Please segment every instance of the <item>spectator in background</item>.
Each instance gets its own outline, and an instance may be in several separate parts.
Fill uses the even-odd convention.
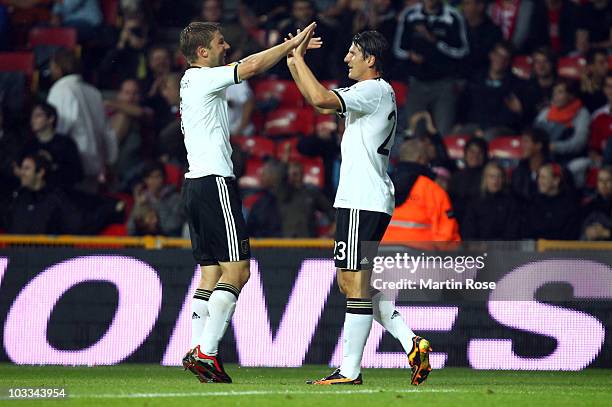
[[[237,19],[227,19],[227,15],[224,11],[223,2],[219,0],[204,0],[201,4],[200,16],[202,21],[222,23],[224,37],[227,43],[231,46],[227,60],[231,62],[237,61],[246,56],[254,53],[258,51],[259,47],[257,43]]]
[[[334,43],[338,44],[351,43],[353,36],[360,32],[370,30],[375,30],[381,33],[384,37],[390,41],[395,34],[397,26],[397,14],[392,4],[392,0],[373,0],[357,1],[349,0],[347,1],[339,0],[336,8],[339,12],[335,13],[334,18]],[[392,50],[390,48],[385,51],[382,58],[385,62],[385,66],[389,68],[385,70],[385,78],[394,78],[405,79],[405,73],[401,71],[401,67],[397,66]],[[335,67],[334,74],[335,77],[344,77],[345,75],[339,72],[344,72],[345,66],[340,67]],[[324,10],[323,14],[329,15],[329,9],[321,8],[317,10]],[[337,49],[333,53],[338,54],[344,51]],[[324,17],[322,21],[327,21]]]
[[[536,118],[535,126],[544,129],[549,137],[551,154],[556,161],[565,163],[586,153],[586,149],[590,119],[589,113],[579,98],[579,89],[577,83],[566,79],[560,79],[554,86],[551,106],[541,111]]]
[[[381,33],[389,41],[393,40],[397,27],[397,13],[393,6],[392,0],[371,0],[367,2],[367,10],[363,13],[364,19],[364,27],[356,31],[354,26],[353,32],[360,32],[364,30],[375,30]],[[392,49],[388,48],[383,55],[383,60],[385,61],[385,65],[390,67],[388,77],[395,79],[397,78],[404,79],[404,72],[398,72],[397,65]]]
[[[609,144],[609,140],[612,136],[612,72],[606,75],[603,86],[603,91],[607,100],[607,104],[595,111],[592,117],[590,127],[589,150],[591,151],[591,155],[595,154],[597,161],[601,162],[604,149]]]
[[[164,235],[161,229],[160,220],[157,212],[151,204],[146,202],[134,207],[130,215],[130,223],[128,223],[128,231],[129,235],[133,236]]]
[[[247,229],[250,237],[281,237],[283,232],[283,227],[279,205],[279,196],[282,192],[283,186],[286,181],[286,170],[283,164],[279,162],[270,160],[263,167],[261,174],[261,184],[262,190],[258,193],[259,197],[253,205],[247,217]]]
[[[60,48],[54,55],[51,61],[51,73],[55,82],[50,90],[47,101],[57,109],[58,117],[56,128],[57,133],[69,135],[76,142],[83,165],[85,177],[81,187],[89,192],[97,192],[100,182],[106,182],[106,166],[114,163],[117,157],[117,141],[113,130],[106,118],[102,96],[98,90],[85,82],[79,73],[78,64],[73,52]]]
[[[568,168],[572,171],[577,186],[582,187],[587,184],[589,172],[600,168],[604,165],[604,152],[608,143],[609,139],[612,135],[612,114],[610,110],[610,103],[612,103],[612,73],[608,73],[604,77],[602,88],[603,87],[604,100],[607,99],[608,103],[594,112],[591,118],[590,129],[588,143],[588,156],[577,157],[568,163]]]
[[[523,210],[522,234],[524,238],[533,239],[566,240],[574,240],[578,238],[579,232],[580,211],[575,196],[569,188],[563,175],[562,167],[555,163],[549,163],[544,165],[539,169],[537,181],[538,191],[533,200]]]
[[[50,173],[51,163],[43,154],[28,154],[22,160],[18,171],[21,187],[13,193],[6,216],[5,228],[8,233],[19,234],[80,234],[81,216],[62,192],[48,186],[46,176]]]
[[[578,16],[578,28],[576,34],[576,47],[578,51],[584,55],[592,48],[612,48],[612,2],[609,0],[589,0],[589,2],[581,7],[581,11]]]
[[[180,196],[174,187],[166,183],[166,173],[163,163],[155,162],[146,165],[143,172],[142,183],[137,185],[134,189],[134,208],[129,218],[127,228],[130,235],[142,234],[143,229],[148,234],[153,234],[155,224],[158,234],[169,236],[180,236],[185,218]],[[156,216],[152,216],[150,207],[154,210]]]
[[[89,41],[94,38],[97,28],[102,24],[103,16],[97,0],[54,0],[54,5],[52,11],[51,24],[57,26],[71,27],[76,29],[78,33],[79,42]]]
[[[612,240],[612,167],[603,167],[598,173],[597,184],[597,194],[584,208],[585,219],[582,226],[581,240]]]
[[[531,46],[549,47],[558,55],[564,55],[569,53],[575,49],[575,36],[577,26],[576,21],[579,14],[578,6],[572,0],[545,0],[540,2],[536,2],[536,9],[534,19],[531,28],[529,41]]]
[[[472,137],[466,144],[464,150],[464,156],[465,168],[453,174],[449,187],[449,193],[456,217],[459,223],[461,223],[469,202],[480,196],[480,188],[482,173],[484,166],[488,160],[488,146],[486,141],[482,138]]]
[[[552,96],[553,87],[557,79],[556,72],[557,61],[555,56],[551,49],[546,47],[542,47],[536,49],[532,54],[533,67],[531,77],[525,85],[522,99],[525,101],[524,112],[524,122],[532,123],[535,118],[540,111],[549,106]]]
[[[332,78],[336,72],[333,65],[337,58],[332,57],[335,42],[346,43],[336,38],[341,33],[333,33],[331,28],[324,22],[317,18],[312,0],[293,0],[291,3],[291,13],[289,17],[280,21],[275,29],[278,34],[278,41],[282,42],[283,38],[288,38],[290,33],[293,34],[299,29],[301,30],[308,26],[313,21],[317,23],[316,36],[323,38],[335,38],[335,40],[327,42],[325,47],[310,50],[305,56],[305,60],[317,78],[326,79]],[[279,64],[273,68],[272,72],[284,79],[292,79],[286,64]]]
[[[129,178],[129,174],[133,172],[138,166],[142,159],[141,149],[143,142],[141,132],[143,125],[152,120],[153,114],[151,109],[141,106],[140,83],[135,79],[126,79],[121,84],[115,100],[105,101],[109,118],[113,129],[117,138],[118,150],[118,156],[114,168],[114,172],[120,185],[125,187],[124,183]]]
[[[337,119],[333,116],[333,120],[320,121],[315,127],[315,136],[301,136],[298,142],[297,147],[298,152],[306,156],[313,157],[319,156],[323,159],[325,183],[323,191],[328,198],[333,201],[338,183],[339,179],[340,153],[340,143],[341,137],[339,132]]]
[[[253,135],[255,128],[251,121],[251,117],[255,107],[255,101],[253,93],[247,81],[243,81],[238,84],[233,85],[227,88],[226,93],[226,98],[228,102],[229,125],[230,135],[238,135],[249,136]]]
[[[83,167],[76,144],[71,138],[64,135],[57,134],[55,130],[57,121],[57,110],[51,105],[45,102],[39,102],[34,105],[31,113],[30,124],[30,128],[34,136],[24,147],[24,154],[44,154],[50,163],[49,171],[45,175],[46,183],[52,187],[60,187],[69,189],[82,180],[83,176]]]
[[[410,86],[405,113],[408,118],[418,111],[429,110],[433,116],[435,126],[443,136],[449,133],[455,121],[456,85],[455,77],[461,59],[468,55],[469,50],[463,17],[457,10],[445,4],[440,0],[426,0],[406,9],[398,16],[398,25],[393,44],[393,50],[395,57],[408,63],[408,71],[411,76],[409,86]]]
[[[184,137],[181,129],[180,112],[180,79],[179,75],[175,73],[167,75],[160,91],[167,104],[170,108],[167,113],[164,119],[158,118],[158,122],[163,123],[159,135],[158,151],[163,158],[164,161],[178,163],[182,165],[186,164],[186,152],[184,142]]]
[[[518,78],[513,75],[510,69],[512,54],[511,44],[504,42],[497,43],[489,55],[490,64],[487,71],[475,74],[468,83],[461,104],[465,110],[465,126],[457,132],[463,133],[468,132],[483,137],[489,141],[500,135],[513,133],[520,128],[521,120],[523,113],[523,105],[517,95],[524,86]]]
[[[431,170],[427,167],[428,161],[425,143],[421,139],[413,138],[405,141],[400,148],[400,160],[393,174],[392,179],[395,189],[395,209],[392,218],[383,238],[383,241],[394,242],[441,242],[460,241],[459,229],[448,194],[433,180],[435,176]]]
[[[537,175],[540,168],[545,164],[549,162],[549,145],[548,136],[544,130],[537,128],[532,128],[524,131],[521,138],[522,158],[517,167],[513,170],[511,180],[511,188],[514,195],[522,204],[526,204],[531,201],[537,192]]]
[[[580,97],[589,112],[593,112],[606,104],[606,97],[603,91],[603,84],[610,67],[609,68],[608,54],[606,50],[602,49],[590,49],[586,55],[586,66],[581,77],[581,92]]]
[[[5,109],[0,103],[0,209],[3,209],[2,205],[11,192],[18,186],[18,181],[15,175],[15,168],[19,165],[20,155],[23,149],[25,143],[25,139],[21,133],[17,130],[17,126],[10,120],[11,116],[5,113]]]
[[[530,42],[532,29],[537,22],[535,21],[537,8],[537,3],[532,0],[494,0],[490,8],[490,14],[493,22],[500,27],[504,39],[512,44],[516,52],[520,54],[529,52],[532,45]]]
[[[166,80],[167,75],[171,73],[172,62],[170,53],[168,49],[159,45],[155,45],[148,50],[147,64],[148,68],[148,72],[143,82],[144,96],[144,104],[152,109],[155,114],[154,119],[155,128],[162,128],[165,123],[168,116],[172,114],[171,107],[164,98],[161,92],[162,87]]]
[[[497,162],[490,162],[484,167],[481,184],[481,195],[468,205],[465,217],[461,225],[461,234],[464,240],[515,240],[520,238],[520,208],[517,202],[508,192],[505,171]]]
[[[500,28],[494,24],[486,13],[486,0],[462,0],[462,10],[466,25],[466,29],[469,48],[469,53],[461,64],[463,75],[467,78],[471,77],[474,72],[484,71],[487,67],[489,63],[489,56],[495,45],[502,41],[503,37]]]
[[[311,238],[318,237],[317,222],[317,212],[324,217],[327,224],[333,223],[335,216],[335,211],[329,199],[320,191],[316,187],[306,186],[303,181],[304,175],[303,165],[298,162],[289,162],[287,168],[287,185],[278,201],[279,212],[281,216],[282,230],[282,236],[289,238]]]
[[[241,19],[248,23],[248,26],[255,25],[253,26],[269,29],[275,27],[282,19],[286,17],[289,11],[290,1],[288,0],[262,0],[254,2],[251,1],[247,2],[240,0],[239,12],[241,15]]]
[[[114,85],[130,78],[135,78],[139,80],[144,80],[147,72],[145,48],[148,42],[149,31],[148,26],[142,14],[127,14],[124,18],[118,40],[114,48],[108,51],[105,56],[100,65],[100,70],[98,81],[100,85],[106,88],[114,88]]]
[[[448,170],[455,170],[456,166],[453,160],[450,159],[442,138],[435,127],[431,115],[426,111],[416,113],[410,118],[408,127],[405,132],[407,138],[416,137],[420,138],[424,142],[428,158],[428,162],[431,167],[445,168]]]

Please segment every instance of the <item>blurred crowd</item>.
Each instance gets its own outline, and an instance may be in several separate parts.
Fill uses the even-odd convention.
[[[208,0],[0,0],[0,232],[22,234],[187,235],[180,193],[186,161],[180,122],[180,80],[187,63],[177,50],[179,31],[192,20],[222,22],[224,36],[231,47],[226,61],[235,61],[279,42],[314,20],[325,45],[308,53],[305,60],[327,87],[349,86],[343,59],[354,34],[367,29],[378,29],[389,41],[384,74],[396,91],[399,113],[395,147],[390,155],[392,178],[407,168],[432,179],[449,195],[462,240],[561,239],[612,240],[612,99],[612,0],[263,0],[255,2]],[[338,117],[317,115],[300,96],[284,63],[280,63],[265,76],[227,88],[234,167],[241,189],[248,230],[252,237],[330,237],[334,230],[333,200],[338,180],[343,122]],[[12,68],[5,58],[19,58],[30,55],[32,71]]]

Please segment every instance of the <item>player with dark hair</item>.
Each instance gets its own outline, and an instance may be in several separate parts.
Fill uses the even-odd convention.
[[[334,205],[337,209],[334,257],[339,288],[347,300],[344,332],[342,365],[329,376],[309,383],[318,385],[339,384],[362,384],[361,363],[363,352],[374,318],[379,322],[399,340],[407,353],[412,372],[411,382],[418,385],[426,379],[430,371],[429,358],[430,345],[427,340],[414,335],[394,308],[393,302],[388,300],[379,292],[372,292],[370,285],[371,269],[378,245],[386,230],[395,206],[393,184],[387,173],[390,150],[394,142],[397,114],[395,95],[391,85],[383,79],[383,56],[388,45],[384,37],[377,31],[365,31],[354,36],[344,61],[348,66],[348,77],[358,82],[351,87],[329,90],[317,80],[304,60],[308,42],[307,38],[288,56],[287,63],[298,88],[310,104],[323,113],[338,113],[346,116],[346,126],[341,145],[342,160],[339,184]],[[362,245],[367,241],[375,244]]]
[[[237,63],[225,66],[225,54],[231,48],[224,38],[221,26],[215,23],[193,22],[180,33],[180,49],[190,64],[181,81],[180,88],[181,123],[189,166],[183,190],[183,198],[187,215],[194,258],[200,264],[201,279],[193,301],[192,347],[183,359],[183,366],[196,375],[201,382],[231,382],[218,356],[218,345],[232,317],[240,291],[249,278],[250,245],[242,213],[242,209],[232,165],[228,111],[225,88],[268,70],[306,38],[310,48],[320,47],[320,41],[311,37],[316,24],[311,24],[302,32],[289,41],[245,58]]]

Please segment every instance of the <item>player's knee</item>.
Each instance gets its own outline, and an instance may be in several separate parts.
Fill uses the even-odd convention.
[[[346,295],[347,291],[347,283],[346,279],[343,274],[339,269],[337,272],[337,281],[339,290],[341,293]]]
[[[240,277],[241,285],[243,286],[247,283],[250,278],[250,269],[247,265],[247,267],[244,267],[240,272]]]

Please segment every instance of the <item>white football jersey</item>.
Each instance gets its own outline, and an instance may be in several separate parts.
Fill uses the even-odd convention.
[[[380,78],[361,81],[348,88],[342,88],[334,90],[341,103],[341,112],[346,115],[346,126],[341,144],[342,159],[339,184],[335,200],[334,207],[382,212],[392,215],[394,208],[394,189],[393,184],[387,172],[390,150],[394,142],[397,118],[397,111],[394,91],[389,83]]]
[[[189,167],[186,178],[198,178],[210,175],[216,175],[224,177],[234,177],[231,158],[232,150],[230,143],[228,108],[226,97],[226,88],[239,82],[237,70],[237,64],[230,66],[223,66],[211,68],[205,67],[193,67],[188,69],[181,80],[180,93],[181,128],[183,133]]]

